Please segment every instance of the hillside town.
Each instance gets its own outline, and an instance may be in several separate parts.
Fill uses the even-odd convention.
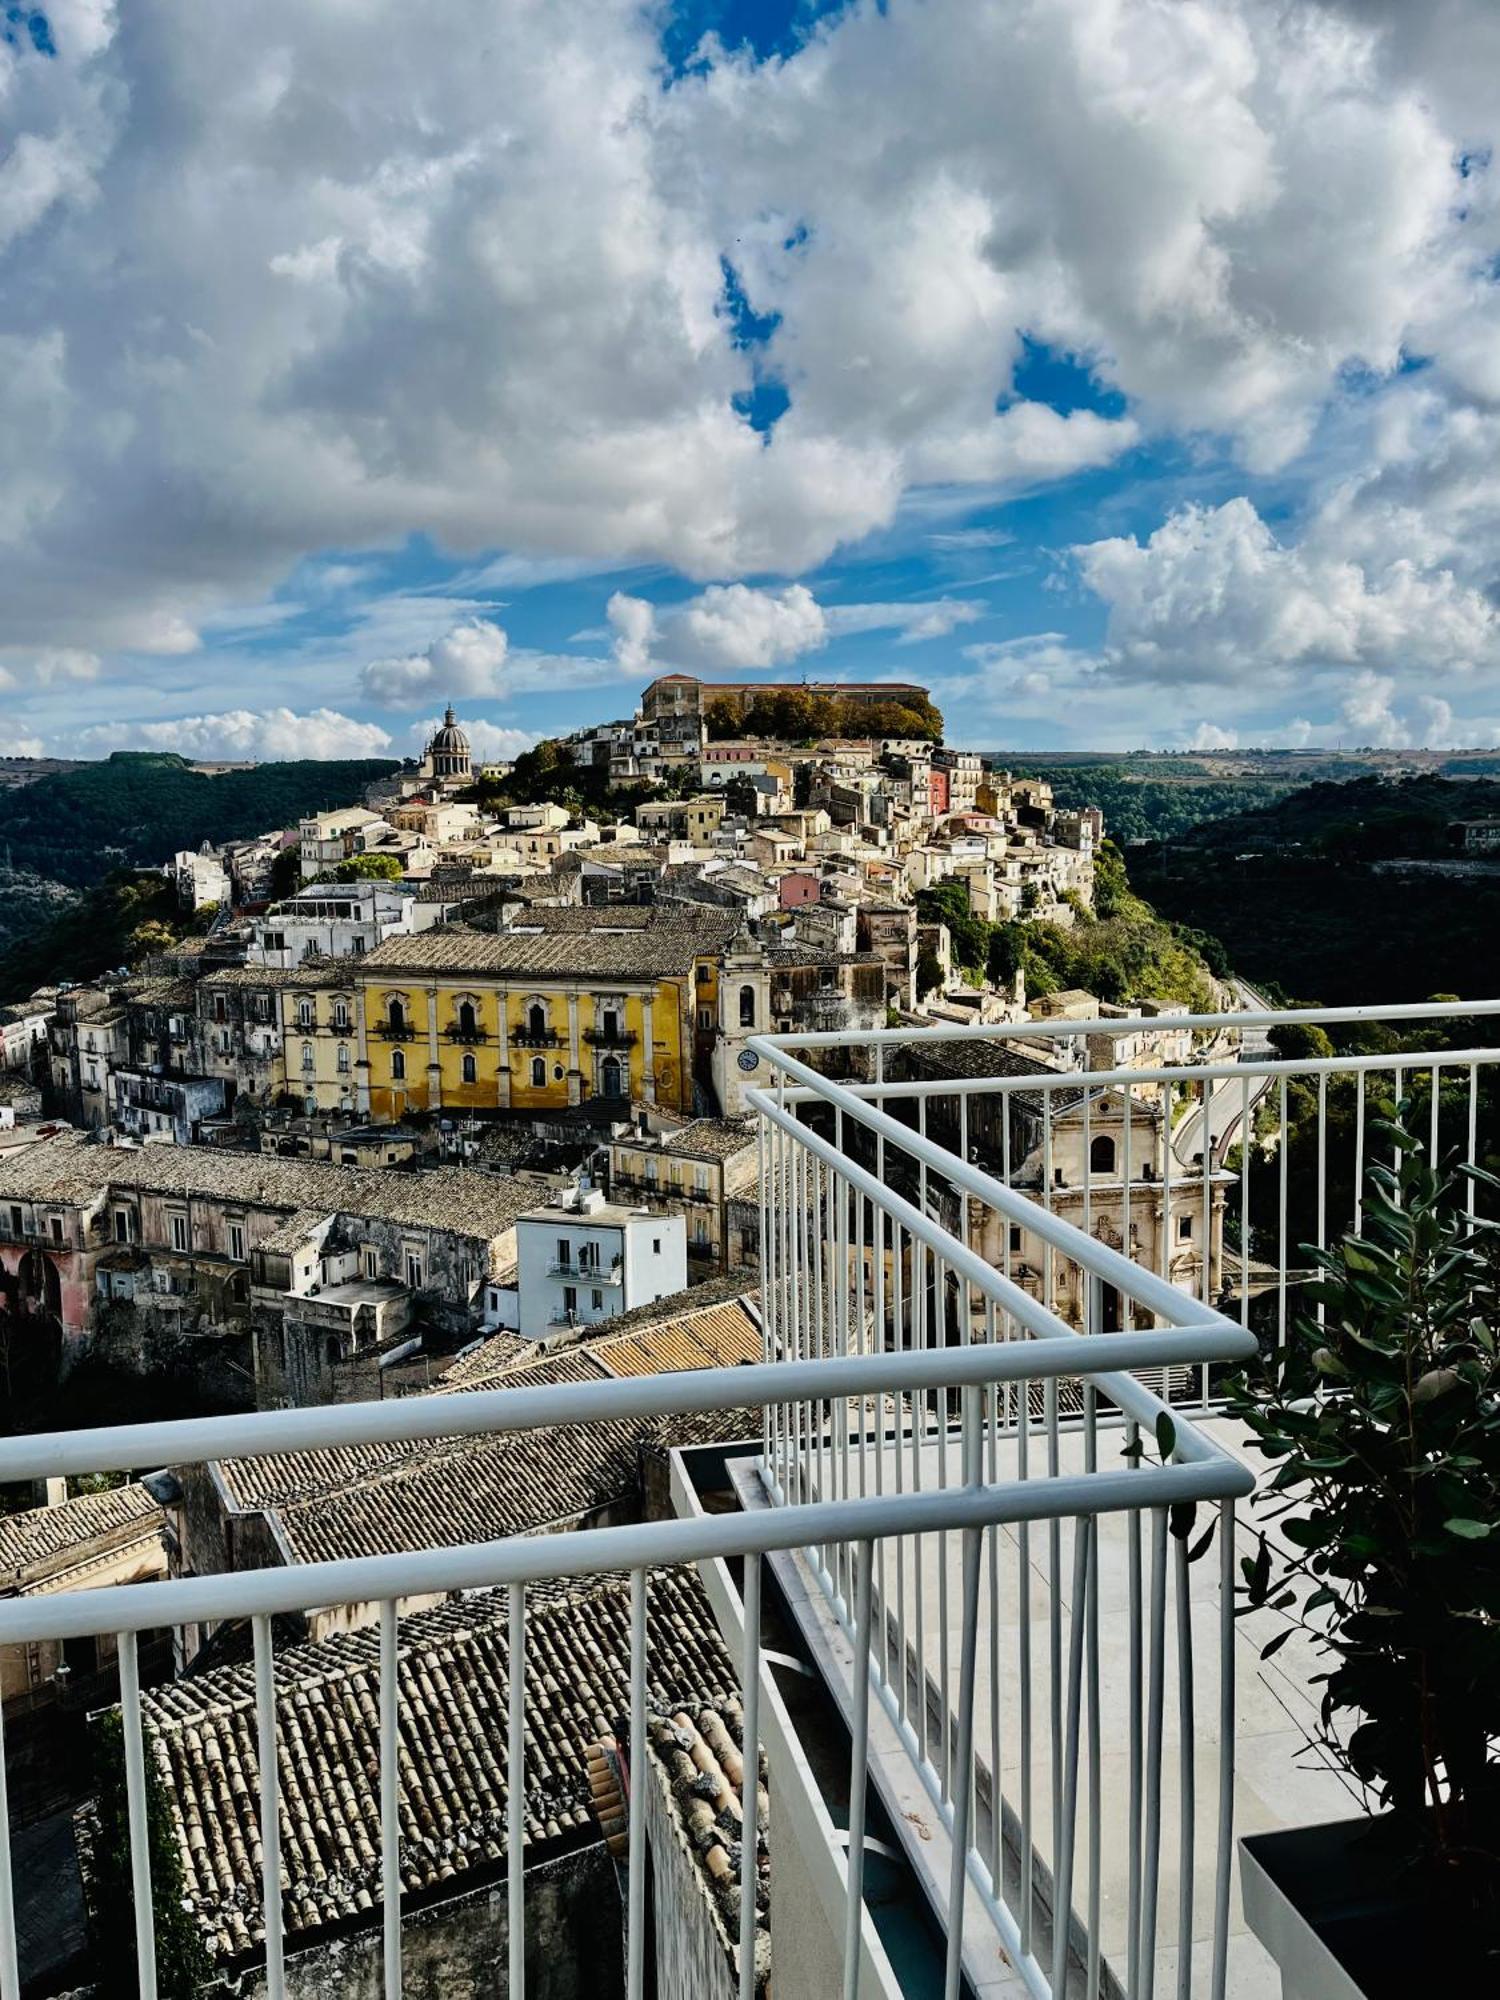
[[[583,729],[510,766],[480,766],[451,706],[420,759],[371,785],[362,802],[162,860],[181,918],[127,967],[15,997],[0,1013],[0,1317],[11,1384],[45,1415],[93,1368],[115,1385],[168,1381],[192,1409],[268,1411],[739,1366],[762,1358],[763,1139],[748,1112],[762,1033],[841,1037],[846,1075],[863,1029],[912,1029],[886,1081],[1004,1080],[945,1133],[942,1098],[928,1130],[1194,1293],[1223,1283],[1227,1173],[1214,1142],[1185,1153],[1169,1092],[1089,1089],[1086,1072],[1193,1055],[1192,1035],[1026,1036],[1040,1024],[1173,1012],[1150,992],[1125,1007],[1078,989],[1027,996],[1024,962],[978,964],[955,930],[1090,924],[1106,827],[1098,810],[1058,810],[1048,788],[948,746],[924,689],[896,683],[736,687],[670,674],[651,683],[632,719]],[[652,1515],[671,1451],[740,1438],[761,1420],[749,1409],[305,1454],[292,1474],[273,1456],[158,1469],[98,1492],[55,1480],[0,1524],[10,1596],[472,1543]],[[706,1782],[721,1799],[688,1856],[701,1991],[721,1991],[734,1963],[724,1883],[746,1768],[736,1679],[695,1578],[665,1571],[651,1589],[672,1623],[653,1635],[653,1857],[667,1868]],[[141,1647],[148,1717],[204,1968],[230,1976],[262,1945],[245,1840],[210,1831],[223,1716],[244,1712],[244,1634],[207,1623],[162,1630]],[[571,1648],[577,1709],[531,1799],[527,1836],[574,1919],[604,1879],[623,1670],[579,1653],[580,1634],[622,1616],[618,1584],[591,1577],[532,1611],[537,1643]],[[111,1698],[118,1664],[106,1643],[0,1650],[16,1789],[40,1824],[80,1795],[78,1702]],[[333,1935],[372,1939],[369,1867],[346,1858],[375,1805],[366,1768],[320,1751],[285,1895],[287,1934],[316,1955]],[[920,1186],[892,1159],[885,1176],[1075,1326],[1086,1318],[1083,1274],[984,1205]],[[447,1884],[414,1949],[426,1962],[469,1949],[473,1890],[500,1852],[480,1795],[458,1803],[460,1863],[414,1841],[412,1886]],[[358,1706],[374,1605],[300,1617],[277,1675],[288,1730],[314,1685]],[[481,1671],[504,1615],[481,1598],[445,1610],[440,1596],[401,1601],[426,1672]],[[84,1811],[75,1870],[96,1931],[106,1900]],[[922,1050],[920,1030],[940,1024],[994,1031]]]

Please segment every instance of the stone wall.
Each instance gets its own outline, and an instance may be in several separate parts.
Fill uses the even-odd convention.
[[[526,2000],[613,2000],[625,1991],[618,1880],[602,1842],[526,1869]],[[402,1927],[402,1989],[405,2000],[502,2000],[508,1992],[507,1890],[503,1878],[486,1888],[406,1915]],[[287,1958],[285,1987],[290,2000],[384,2000],[380,1928],[375,1926]],[[238,1990],[248,2000],[266,2000],[263,1970],[245,1974]]]
[[[737,2000],[738,1982],[706,1891],[706,1885],[673,1804],[665,1773],[659,1761],[648,1752],[644,1811],[652,1874],[656,1983],[656,2000]]]

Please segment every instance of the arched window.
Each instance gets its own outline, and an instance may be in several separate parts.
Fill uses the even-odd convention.
[[[314,1023],[314,1005],[310,999],[304,998],[299,1001],[298,1010],[299,1025],[304,1028],[310,1028]]]
[[[534,1057],[531,1063],[531,1082],[534,1087],[544,1087],[546,1080],[546,1065],[543,1057]]]
[[[620,1062],[613,1057],[607,1057],[600,1065],[601,1092],[605,1097],[619,1097],[622,1093],[622,1072]]]
[[[400,1049],[392,1052],[391,1065],[392,1081],[401,1081],[405,1079],[406,1072],[405,1055]]]
[[[405,1005],[400,998],[392,997],[388,1004],[388,1025],[393,1033],[403,1033],[407,1025]]]
[[[301,1047],[301,1065],[304,1072],[311,1072],[315,1066],[315,1053],[312,1042],[304,1041]]]
[[[347,1000],[340,998],[334,1002],[334,1022],[336,1029],[345,1030],[349,1027],[349,1013]]]
[[[340,1043],[338,1047],[337,1054],[337,1068],[339,1073],[346,1074],[350,1071],[350,1052],[347,1044]]]
[[[1113,1174],[1116,1167],[1116,1147],[1114,1139],[1106,1134],[1093,1137],[1090,1148],[1090,1174]]]
[[[461,1067],[462,1081],[466,1084],[474,1084],[477,1080],[477,1064],[476,1059],[471,1053],[465,1053],[462,1059]]]
[[[534,1003],[529,1007],[527,1017],[528,1033],[531,1037],[539,1039],[547,1033],[547,1020],[545,1007],[538,1003]]]
[[[459,1031],[462,1036],[471,1036],[475,1033],[477,1025],[475,1008],[471,1001],[465,1000],[458,1005],[457,1018]]]
[[[754,986],[747,983],[740,988],[739,999],[739,1019],[741,1027],[753,1027],[755,1023],[756,999]]]

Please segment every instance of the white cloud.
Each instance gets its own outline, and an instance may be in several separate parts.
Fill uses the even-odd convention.
[[[863,603],[827,607],[825,616],[829,632],[835,636],[888,629],[897,632],[897,644],[913,644],[948,635],[959,627],[978,621],[988,609],[983,601],[943,597],[938,599]]]
[[[642,677],[651,671],[653,647],[657,631],[655,609],[649,601],[621,592],[614,592],[608,600],[605,613],[613,635],[612,646],[613,655],[622,673]]]
[[[19,736],[6,740],[3,754],[20,757],[40,757],[45,754],[43,740],[37,736]]]
[[[1233,750],[1238,744],[1237,732],[1206,719],[1200,721],[1186,740],[1185,747],[1190,750],[1204,751]]]
[[[378,757],[388,753],[392,739],[381,726],[322,707],[300,714],[284,706],[262,710],[237,709],[215,714],[196,714],[163,721],[98,724],[80,730],[74,740],[78,748],[92,755],[129,747],[176,751],[185,756],[231,760],[332,759]]]
[[[1500,616],[1484,592],[1462,581],[1447,567],[1425,567],[1405,556],[1366,566],[1343,555],[1330,535],[1313,532],[1299,546],[1279,541],[1246,498],[1212,508],[1190,505],[1172,514],[1143,544],[1130,537],[1109,538],[1074,550],[1082,580],[1107,606],[1106,671],[1135,681],[1236,682],[1248,674],[1273,677],[1308,668],[1359,667],[1368,673],[1421,660],[1426,669],[1461,675],[1500,662]]]
[[[803,571],[892,518],[904,494],[933,479],[1013,490],[1111,461],[1143,434],[1225,437],[1251,467],[1282,465],[1303,448],[1350,366],[1382,381],[1409,351],[1427,354],[1445,391],[1478,404],[1495,393],[1494,174],[1479,162],[1497,119],[1484,61],[1497,44],[1488,0],[1276,6],[1253,0],[930,0],[926,7],[847,8],[787,61],[715,56],[701,75],[664,81],[654,10],[627,0],[494,0],[480,36],[439,34],[404,0],[333,9],[263,0],[254,37],[226,36],[214,9],[176,0],[141,9],[67,0],[51,8],[59,59],[6,58],[0,414],[8,459],[0,512],[11,644],[185,652],[219,605],[248,601],[312,553],[430,539],[448,549],[523,563],[662,563],[703,583]],[[767,442],[735,409],[755,369],[721,306],[727,253],[757,313],[780,315],[759,364],[786,384],[791,404]],[[1130,410],[1055,409],[1015,386],[1023,333],[1071,355]],[[750,646],[744,620],[711,644]],[[789,633],[761,643],[791,658]]]
[[[31,664],[31,676],[39,686],[49,686],[55,683],[86,683],[97,679],[102,665],[97,654],[77,648],[43,649],[35,655]]]
[[[826,645],[829,625],[822,608],[804,585],[794,583],[781,590],[757,589],[739,583],[711,587],[673,614],[671,643],[674,656],[680,662],[736,670],[772,668]]]
[[[420,652],[372,661],[361,672],[361,685],[368,698],[395,706],[407,706],[439,694],[445,699],[466,696],[495,696],[503,691],[502,675],[510,648],[506,632],[491,620],[473,617],[463,620]]]

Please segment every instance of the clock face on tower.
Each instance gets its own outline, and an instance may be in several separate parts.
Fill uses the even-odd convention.
[[[760,1060],[759,1056],[754,1050],[746,1049],[739,1052],[737,1059],[738,1065],[742,1071],[749,1073],[758,1068]]]

